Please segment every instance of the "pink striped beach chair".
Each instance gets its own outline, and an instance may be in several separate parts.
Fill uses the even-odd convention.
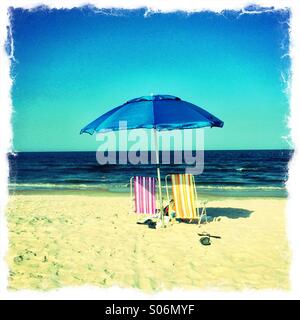
[[[156,212],[156,183],[157,179],[153,177],[149,177],[135,176],[130,179],[130,185],[131,197],[134,203],[134,212],[138,214],[149,214],[154,215]]]

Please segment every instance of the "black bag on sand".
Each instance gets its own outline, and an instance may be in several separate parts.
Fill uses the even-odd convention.
[[[200,243],[203,245],[211,245],[210,238],[209,236],[205,236],[200,238]]]
[[[198,234],[200,233],[197,234],[200,236],[201,236],[200,241],[201,244],[204,245],[211,245],[211,243],[210,238],[213,237],[211,238],[221,239],[221,237],[219,236],[214,236],[207,233]]]

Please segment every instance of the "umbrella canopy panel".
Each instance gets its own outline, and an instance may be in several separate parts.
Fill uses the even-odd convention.
[[[205,110],[191,103],[184,101],[177,97],[169,95],[154,95],[152,96],[145,96],[127,101],[126,103],[111,110],[98,118],[83,128],[79,133],[87,133],[92,134],[95,132],[104,132],[110,130],[120,130],[120,121],[126,121],[127,123],[126,129],[147,128],[154,128],[159,131],[164,130],[182,129],[208,127],[223,127],[223,121],[222,121]]]

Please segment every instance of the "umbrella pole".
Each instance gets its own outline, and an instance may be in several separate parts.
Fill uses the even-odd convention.
[[[157,172],[159,188],[159,192],[160,210],[160,217],[162,221],[162,226],[164,226],[164,219],[163,204],[162,195],[161,178],[159,164],[159,155],[157,133],[156,129],[154,129],[154,136],[155,148],[156,158]]]

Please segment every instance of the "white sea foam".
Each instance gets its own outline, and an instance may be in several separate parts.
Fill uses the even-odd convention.
[[[65,184],[43,183],[9,183],[9,190],[41,190],[45,189],[70,190],[95,190],[99,189],[112,190],[120,190],[129,189],[129,183],[106,184],[108,183],[100,184]],[[268,191],[277,190],[285,190],[284,186],[281,187],[277,186],[235,186],[213,185],[201,185],[197,184],[196,188],[200,190],[237,190],[235,191],[242,190],[240,191],[247,190],[251,191],[260,190],[264,190]]]

